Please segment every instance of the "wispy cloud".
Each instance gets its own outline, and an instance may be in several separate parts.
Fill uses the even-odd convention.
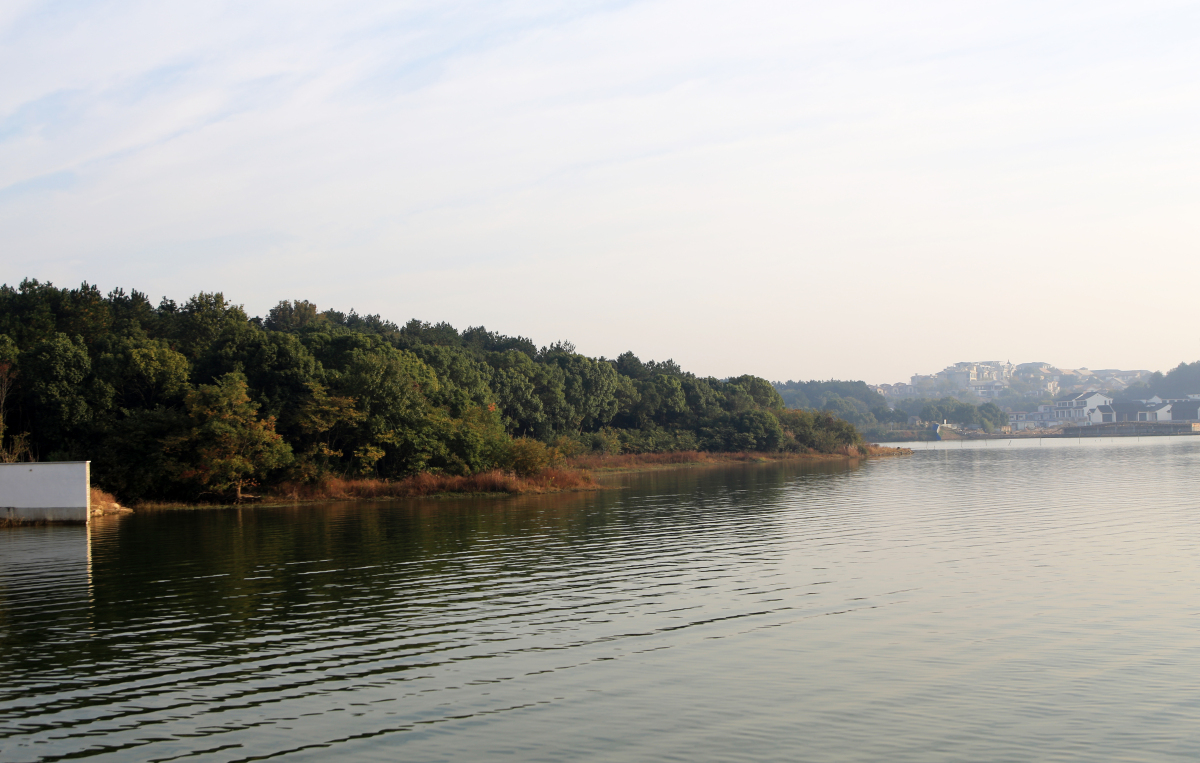
[[[7,199],[26,197],[30,195],[56,191],[64,191],[70,189],[76,185],[78,178],[75,173],[67,171],[61,171],[23,180],[0,188],[0,204]]]
[[[1065,295],[1110,287],[1095,275],[1137,266],[1147,256],[1185,279],[1200,278],[1194,255],[1197,155],[1200,10],[1187,2],[919,2],[526,2],[482,3],[23,3],[0,13],[0,218],[7,252],[37,253],[0,260],[3,281],[34,275],[181,295],[219,287],[258,312],[286,296],[392,315],[477,323],[541,337],[571,336],[587,352],[675,355],[697,370],[720,374],[746,369],[777,377],[852,375],[883,379],[968,356],[1043,357],[1065,364],[1158,366],[1183,359],[1190,339],[1169,326],[1183,314],[1149,296],[1128,295],[1115,338],[1085,338],[1064,347],[1048,325],[1073,319]],[[985,306],[1004,319],[963,319]]]

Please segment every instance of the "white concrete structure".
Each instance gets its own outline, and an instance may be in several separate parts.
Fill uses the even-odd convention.
[[[18,520],[78,521],[86,522],[90,512],[90,461],[76,462],[23,463],[0,464],[0,516]]]

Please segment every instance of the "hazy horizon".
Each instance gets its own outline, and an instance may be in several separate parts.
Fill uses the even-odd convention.
[[[1064,368],[1168,369],[1200,357],[1200,336],[1189,327],[1188,287],[1200,279],[1197,240],[1200,8],[1185,2],[850,3],[512,2],[437,4],[219,3],[171,6],[132,2],[57,4],[15,1],[0,8],[0,223],[5,231],[0,283],[35,278],[74,288],[84,281],[182,300],[199,291],[219,291],[257,316],[282,299],[309,299],[321,307],[527,335],[540,345],[569,339],[587,356],[669,358],[700,375],[894,382],[967,360],[1046,361]]]

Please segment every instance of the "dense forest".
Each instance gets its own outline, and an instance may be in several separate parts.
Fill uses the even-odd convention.
[[[0,460],[92,460],[93,482],[125,500],[228,498],[251,486],[284,482],[317,482],[331,476],[398,478],[423,472],[469,474],[495,469],[535,469],[555,453],[695,450],[832,452],[862,445],[854,426],[828,413],[791,410],[768,381],[749,375],[721,380],[688,374],[672,361],[644,362],[630,352],[615,359],[585,357],[566,341],[538,348],[529,338],[412,320],[402,326],[377,316],[320,309],[306,301],[282,301],[264,318],[251,317],[218,293],[199,293],[181,304],[165,298],[156,306],[141,292],[116,289],[106,295],[87,283],[74,290],[26,279],[18,287],[0,286]]]

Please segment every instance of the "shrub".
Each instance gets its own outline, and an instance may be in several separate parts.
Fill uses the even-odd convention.
[[[531,438],[521,437],[512,440],[508,447],[508,451],[505,466],[519,476],[528,476],[536,474],[552,466],[559,460],[560,456],[557,450]]]

